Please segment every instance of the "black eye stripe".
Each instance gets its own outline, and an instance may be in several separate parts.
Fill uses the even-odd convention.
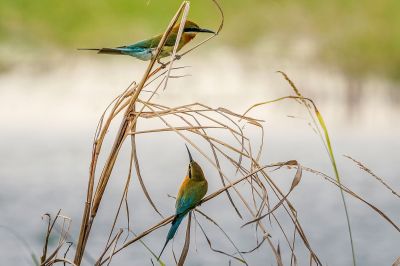
[[[198,32],[199,29],[197,28],[191,27],[189,28],[185,28],[184,31],[187,32]]]
[[[189,163],[189,167],[188,172],[189,178],[191,178],[191,166]]]

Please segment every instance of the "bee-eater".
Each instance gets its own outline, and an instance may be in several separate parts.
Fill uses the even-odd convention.
[[[129,45],[112,48],[82,48],[78,50],[91,50],[98,51],[99,54],[108,54],[127,55],[132,56],[138,59],[145,61],[151,60],[155,51],[163,35],[161,34],[145,40]],[[181,38],[178,47],[177,46],[178,51],[195,37],[197,33],[202,32],[216,34],[212,31],[207,29],[200,28],[196,23],[186,20]],[[171,55],[175,44],[180,24],[178,22],[173,28],[167,38],[164,46],[161,51],[159,56],[157,59],[160,64],[159,59],[166,57]]]
[[[183,219],[201,200],[205,195],[208,189],[208,184],[203,172],[201,168],[198,163],[194,161],[186,145],[190,160],[188,168],[188,172],[181,185],[177,196],[176,201],[175,207],[176,209],[175,216],[172,222],[171,227],[167,235],[166,241],[162,249],[158,258],[160,258],[165,248],[168,243],[174,236],[180,224]]]

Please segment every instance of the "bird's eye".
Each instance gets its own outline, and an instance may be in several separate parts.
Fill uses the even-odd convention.
[[[189,165],[188,171],[188,175],[191,180],[191,165]]]

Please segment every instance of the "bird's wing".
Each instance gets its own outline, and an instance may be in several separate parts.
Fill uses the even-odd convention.
[[[194,201],[194,197],[192,197],[189,195],[187,196],[185,195],[178,200],[177,199],[176,210],[176,214],[180,214],[184,213],[192,207]]]
[[[165,45],[166,46],[174,46],[176,41],[177,35],[177,33],[175,32],[171,32],[167,38]]]
[[[145,49],[151,48],[155,48],[157,47],[159,42],[160,42],[162,36],[156,36],[149,39],[143,40],[129,46],[131,47],[142,48],[147,48]]]
[[[181,185],[181,186],[178,193],[175,208],[176,206],[176,214],[181,214],[185,212],[191,207],[194,202],[194,197],[191,195],[189,185],[189,179],[190,178],[186,177]]]
[[[158,45],[161,40],[162,36],[163,35],[157,35],[159,36],[152,37],[152,38],[140,41],[131,45],[123,46],[117,48],[139,49],[142,49],[157,48]],[[167,39],[165,43],[165,46],[174,46],[177,35],[177,33],[173,32],[171,32]]]

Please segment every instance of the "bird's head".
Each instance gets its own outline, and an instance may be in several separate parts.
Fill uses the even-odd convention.
[[[200,32],[207,33],[217,34],[214,31],[206,29],[201,28],[195,23],[191,21],[187,20],[186,21],[184,27],[184,28],[183,32],[189,34],[194,34],[194,35]],[[175,27],[177,29],[179,29],[179,24],[181,23],[177,23]]]
[[[201,168],[198,163],[194,161],[189,150],[187,146],[186,146],[190,160],[188,170],[188,177],[193,180],[196,181],[200,181],[205,180],[205,177],[203,172]]]

